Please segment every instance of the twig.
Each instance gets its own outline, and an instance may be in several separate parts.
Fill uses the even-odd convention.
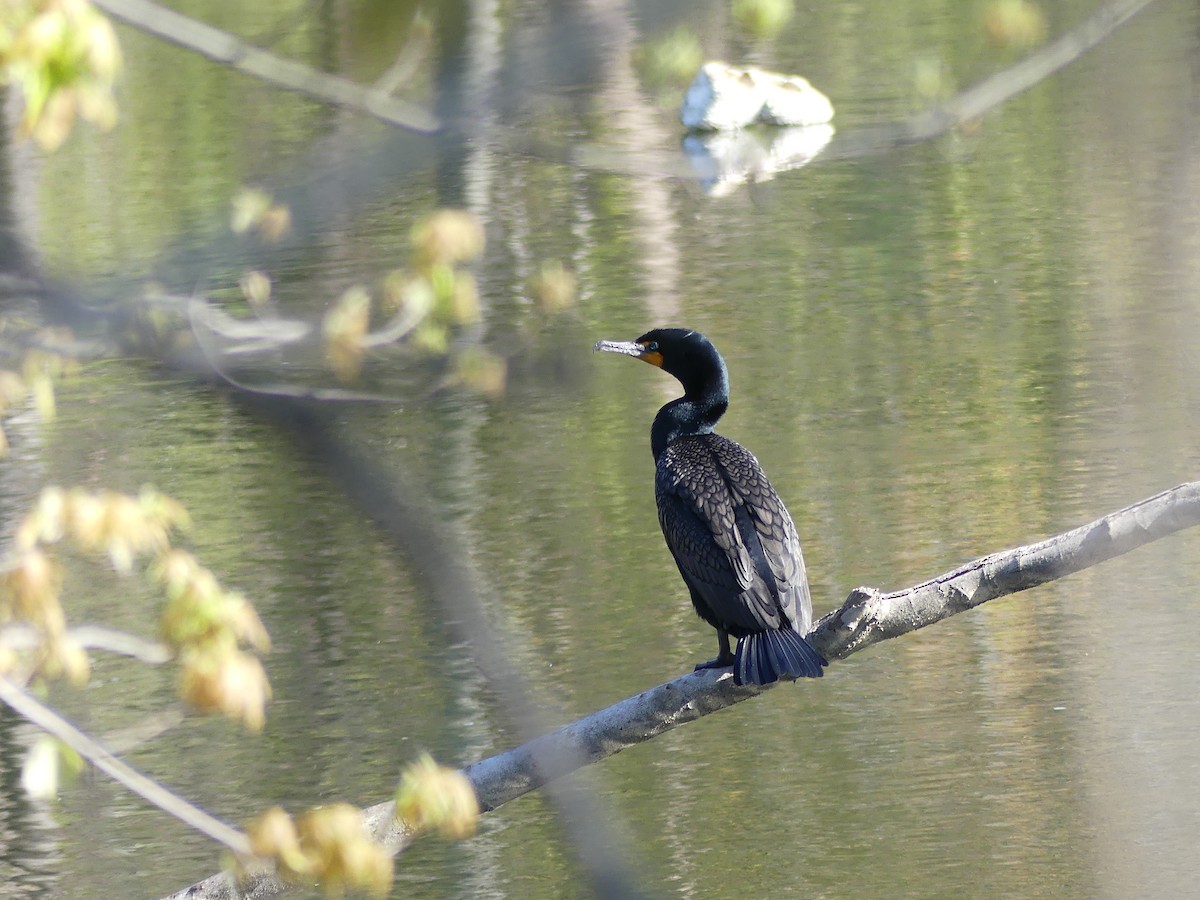
[[[275,352],[305,339],[312,333],[312,327],[305,322],[274,317],[265,320],[261,317],[250,319],[235,318],[198,297],[188,298],[170,298],[181,304],[185,304],[194,332],[200,324],[211,332],[237,344],[221,348],[221,355],[242,355],[266,352]]]
[[[1115,557],[1173,533],[1200,524],[1200,482],[1190,482],[1122,509],[1083,526],[1030,545],[983,557],[906,590],[885,594],[870,588],[856,588],[838,610],[824,616],[808,640],[829,660],[843,659],[875,643],[919,629],[990,600],[1040,585]],[[464,770],[486,812],[571,772],[776,686],[735,686],[729,670],[701,670],[649,689],[527,743],[474,764]],[[284,890],[271,876],[257,876],[241,885],[246,894],[236,894],[228,876],[221,872],[167,899],[177,900],[233,900],[238,897],[262,897]],[[384,841],[393,825],[390,800],[363,811],[376,839]]]
[[[218,353],[227,352],[213,346],[206,336],[215,333],[205,318],[212,310],[201,298],[194,298],[184,302],[193,335],[209,372],[239,391],[255,396],[286,398],[299,401],[334,402],[397,403],[399,399],[393,396],[331,388],[301,387],[289,384],[250,385],[237,379],[219,364],[216,357]]]
[[[132,26],[272,84],[326,102],[360,111],[393,125],[423,134],[433,133],[441,127],[438,119],[424,109],[379,91],[283,58],[247,43],[233,35],[147,0],[95,0],[95,4],[110,15]]]
[[[174,794],[150,778],[134,769],[58,714],[5,678],[0,676],[0,700],[24,718],[65,743],[96,767],[145,800],[241,856],[250,855],[249,842],[245,835]]]
[[[149,664],[163,664],[173,659],[173,651],[166,643],[109,627],[96,625],[80,625],[69,629],[68,634],[84,648],[101,650],[127,656]]]
[[[102,650],[128,656],[149,664],[162,664],[173,658],[170,648],[162,642],[104,626],[92,625],[82,625],[68,629],[67,636],[86,649]],[[0,641],[15,649],[29,649],[40,646],[45,640],[45,634],[32,626],[22,623],[12,623],[0,629]]]

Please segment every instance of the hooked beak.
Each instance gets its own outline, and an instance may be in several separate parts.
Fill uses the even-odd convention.
[[[657,367],[661,367],[663,362],[662,354],[656,350],[652,351],[647,350],[645,345],[635,341],[618,341],[600,340],[593,346],[593,352],[601,351],[610,352],[626,355],[641,359]]]

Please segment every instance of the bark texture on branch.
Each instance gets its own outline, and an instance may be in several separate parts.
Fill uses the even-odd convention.
[[[1200,524],[1200,482],[1189,482],[1158,494],[1075,529],[1029,545],[985,556],[906,590],[884,594],[866,586],[854,589],[839,611],[825,616],[818,624],[811,641],[829,660],[841,659],[872,644],[921,628],[1000,596],[1023,591],[1100,563],[1180,530]]]

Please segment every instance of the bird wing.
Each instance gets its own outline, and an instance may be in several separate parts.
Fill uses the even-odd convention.
[[[715,434],[682,438],[672,443],[660,457],[656,475],[656,494],[660,521],[666,541],[694,598],[702,601],[725,630],[753,632],[784,627],[784,618],[799,630],[806,629],[811,618],[807,584],[798,539],[788,513],[751,453],[739,445]]]
[[[781,609],[798,633],[807,634],[811,627],[811,600],[800,542],[792,519],[781,498],[770,483],[754,455],[740,445],[719,436],[714,436],[728,446],[716,456],[728,469],[730,490],[741,500],[740,506],[753,524],[753,532],[771,577],[763,576],[767,582],[774,580]]]

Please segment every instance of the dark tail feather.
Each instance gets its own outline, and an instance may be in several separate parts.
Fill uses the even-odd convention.
[[[797,631],[788,630],[770,630],[749,635],[739,640],[735,652],[734,675],[736,684],[770,684],[782,678],[791,679],[802,677],[822,677],[827,662]]]

